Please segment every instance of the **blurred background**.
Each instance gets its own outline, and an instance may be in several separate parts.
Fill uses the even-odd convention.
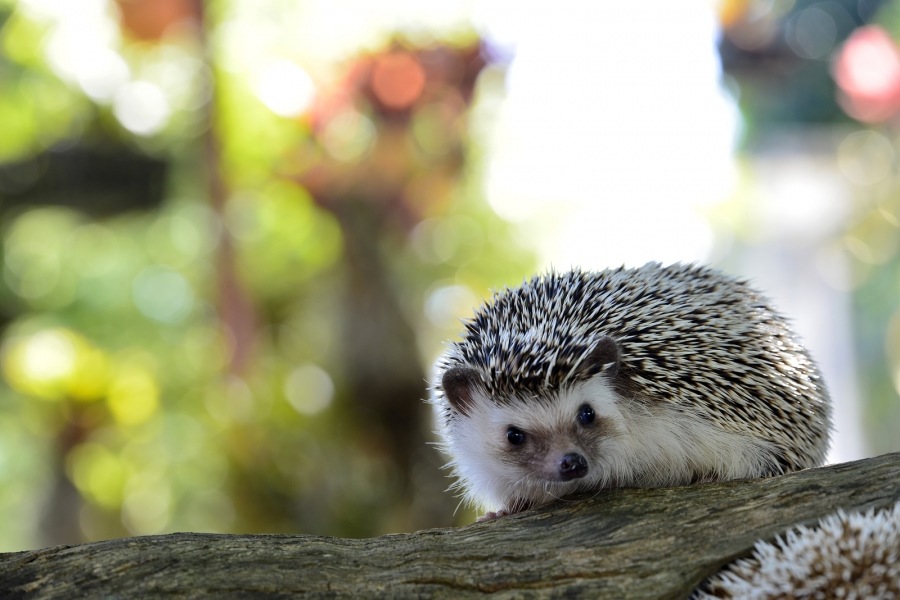
[[[426,386],[431,364],[482,298],[541,269],[700,260],[753,280],[790,316],[825,372],[835,403],[834,463],[900,450],[900,131],[900,0],[723,0],[719,2],[559,3],[447,0],[433,2],[334,0],[0,0],[0,367],[0,551],[181,530],[217,532],[290,532],[362,537],[470,521],[475,517],[448,494],[444,459],[433,447]]]

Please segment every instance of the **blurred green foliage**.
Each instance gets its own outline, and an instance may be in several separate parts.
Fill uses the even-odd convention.
[[[389,437],[353,396],[342,331],[347,309],[346,223],[301,181],[312,167],[332,181],[361,176],[393,159],[371,143],[349,158],[331,159],[306,109],[294,116],[278,116],[253,91],[253,73],[228,61],[240,41],[222,32],[254,9],[248,2],[206,3],[207,14],[191,14],[193,2],[95,3],[100,13],[84,16],[51,4],[4,2],[0,7],[0,194],[3,238],[0,301],[4,385],[0,390],[0,504],[6,517],[0,524],[0,551],[117,536],[179,530],[286,532],[293,531],[361,535],[447,523],[453,510],[437,452],[424,444],[430,428],[424,379],[427,366],[477,298],[491,286],[516,280],[531,268],[532,257],[480,200],[459,159],[446,160],[440,148],[460,146],[467,100],[455,106],[453,130],[431,117],[441,104],[407,107],[403,122],[374,108],[359,89],[344,89],[355,112],[365,116],[375,140],[385,136],[405,147],[399,170],[441,168],[442,178],[402,177],[418,186],[401,201],[388,181],[376,201],[395,207],[402,220],[376,221],[370,251],[378,254],[385,273],[363,285],[384,283],[415,338],[410,350],[416,387],[400,400],[411,408],[420,445],[406,464],[398,464]],[[122,157],[125,172],[150,160],[166,163],[162,197],[139,207],[127,188],[112,190],[116,207],[97,216],[86,177],[93,163],[58,160],[96,149]],[[336,74],[387,52],[408,52],[384,35],[380,48],[315,68]],[[424,45],[451,54],[478,41],[469,32],[457,41],[433,38]],[[58,55],[73,24],[86,29],[74,40],[88,46],[84,56]],[[108,70],[85,70],[79,59],[107,60]],[[331,193],[330,203],[366,202],[366,187],[358,199]],[[46,185],[63,187],[64,207],[45,193]],[[368,347],[370,359],[379,369],[379,347]],[[425,89],[437,102],[447,90]],[[128,10],[149,10],[133,22]],[[172,20],[154,30],[153,18]],[[382,378],[402,377],[383,367]]]

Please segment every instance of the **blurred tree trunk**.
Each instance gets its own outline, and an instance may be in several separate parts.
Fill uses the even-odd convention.
[[[426,378],[410,313],[418,314],[422,291],[413,272],[393,264],[412,261],[400,254],[408,247],[409,235],[426,219],[445,216],[454,199],[451,192],[463,175],[466,139],[464,131],[477,77],[485,65],[483,49],[479,41],[461,46],[440,43],[408,44],[398,40],[378,51],[360,50],[337,80],[320,91],[309,116],[312,134],[307,147],[298,149],[305,162],[296,180],[308,190],[319,206],[333,214],[341,228],[344,248],[341,276],[345,287],[339,319],[342,332],[339,398],[354,419],[364,443],[383,467],[388,461],[396,467],[377,490],[381,507],[392,512],[386,524],[370,523],[373,531],[406,529],[434,522],[434,514],[452,514],[453,497],[437,492],[447,485],[439,470],[415,468],[431,458],[423,458],[427,428]],[[420,272],[435,273],[434,265],[419,262]],[[427,454],[439,460],[437,452]]]
[[[341,314],[342,336],[341,356],[348,400],[363,427],[361,432],[383,450],[398,470],[399,481],[391,483],[397,501],[410,497],[410,475],[414,453],[425,446],[422,434],[422,416],[426,408],[422,401],[426,396],[425,374],[422,368],[414,330],[403,313],[399,295],[403,293],[387,268],[382,252],[388,226],[378,204],[364,200],[344,199],[328,204],[342,228],[344,243],[345,292]]]
[[[216,262],[218,306],[219,318],[230,347],[229,372],[240,376],[250,364],[256,335],[256,316],[253,304],[248,293],[241,283],[235,261],[235,246],[231,233],[225,225],[224,213],[229,191],[220,166],[221,144],[216,130],[218,90],[215,57],[207,36],[211,28],[205,0],[193,0],[194,13],[197,24],[198,38],[209,74],[199,85],[209,86],[204,95],[209,98],[205,108],[205,121],[202,139],[202,163],[204,167],[208,197],[219,224],[216,251]]]
[[[79,417],[77,406],[73,403],[74,408],[70,417],[64,424],[56,437],[56,446],[53,450],[52,465],[52,479],[47,496],[41,511],[39,533],[41,542],[46,545],[69,544],[81,543],[85,540],[79,521],[79,513],[84,503],[80,493],[66,474],[66,459],[70,451],[84,440],[90,428],[84,427]]]
[[[760,480],[739,481],[671,488],[609,490],[579,502],[565,501],[540,509],[456,529],[433,530],[368,539],[341,539],[313,536],[270,536],[179,534],[126,539],[76,546],[0,555],[0,587],[8,598],[160,597],[283,597],[296,594],[320,598],[401,597],[483,598],[485,594],[533,598],[685,598],[697,585],[728,563],[748,553],[757,539],[770,539],[797,524],[811,524],[841,508],[848,512],[890,506],[900,498],[900,452],[875,458]]]

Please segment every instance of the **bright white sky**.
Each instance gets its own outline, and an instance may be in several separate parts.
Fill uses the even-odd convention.
[[[484,2],[479,13],[488,33],[517,40],[517,50],[509,76],[508,95],[496,133],[487,184],[488,199],[500,215],[523,223],[540,245],[541,260],[561,268],[573,265],[598,268],[621,264],[639,265],[649,260],[701,260],[707,258],[714,238],[701,210],[728,197],[734,177],[733,147],[739,120],[734,104],[721,92],[715,45],[716,27],[712,3],[655,0],[639,3],[559,3],[550,11],[535,3],[519,4],[514,17],[497,2]]]

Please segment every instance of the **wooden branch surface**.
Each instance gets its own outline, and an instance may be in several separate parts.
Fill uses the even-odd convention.
[[[682,598],[723,565],[747,553],[757,539],[770,539],[797,523],[811,524],[840,508],[850,511],[887,507],[900,499],[900,452],[869,459],[760,480],[717,483],[676,488],[607,490],[583,501],[562,501],[545,508],[454,529],[439,529],[367,539],[346,539],[301,535],[225,535],[190,533],[142,537],[0,555],[0,589],[4,598],[114,598],[279,597],[361,598],[378,597],[459,598],[491,596],[499,598]]]

